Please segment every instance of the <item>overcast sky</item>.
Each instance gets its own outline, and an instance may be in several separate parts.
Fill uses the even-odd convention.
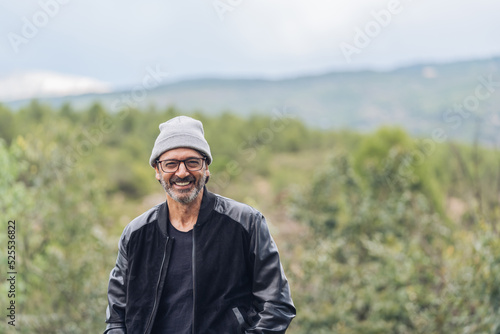
[[[29,0],[20,1],[0,0],[0,78],[16,72],[43,70],[94,78],[111,84],[116,87],[131,85],[141,81],[148,67],[159,67],[169,73],[170,80],[204,77],[263,77],[276,78],[346,69],[373,68],[383,69],[424,62],[437,62],[500,56],[500,0],[443,0],[439,1],[423,0],[357,0],[347,1],[305,0],[301,1],[289,0],[262,1],[258,0],[185,0],[181,1],[153,0],[132,1],[128,0]]]

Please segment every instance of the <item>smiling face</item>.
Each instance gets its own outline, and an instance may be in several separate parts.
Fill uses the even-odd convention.
[[[180,163],[177,171],[173,173],[164,173],[158,164],[155,168],[156,172],[156,177],[160,182],[169,196],[176,201],[182,204],[188,204],[192,202],[196,199],[203,188],[210,173],[205,162],[203,162],[203,166],[201,170],[197,171],[188,171],[184,163]],[[161,161],[170,159],[179,160],[185,160],[191,158],[204,158],[198,151],[187,148],[177,148],[163,153],[158,159]]]

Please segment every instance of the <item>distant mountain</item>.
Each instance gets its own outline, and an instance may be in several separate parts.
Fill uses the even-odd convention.
[[[67,75],[46,71],[35,71],[31,72],[14,73],[6,77],[0,79],[0,101],[12,101],[36,98],[48,98],[91,93],[107,93],[111,92],[111,87],[107,84],[91,78]]]
[[[491,59],[440,64],[425,64],[406,67],[384,72],[370,71],[348,72],[336,72],[320,75],[274,80],[248,79],[199,79],[166,84],[152,89],[142,89],[140,85],[128,91],[44,99],[39,99],[58,107],[67,101],[79,109],[97,101],[112,109],[130,104],[144,107],[155,105],[160,108],[173,105],[187,112],[198,111],[209,113],[229,111],[244,115],[254,112],[269,113],[274,109],[287,107],[289,111],[313,126],[325,128],[349,128],[363,131],[371,130],[384,124],[401,125],[413,134],[429,138],[457,138],[471,142],[477,134],[481,141],[500,146],[500,57]],[[28,103],[26,101],[6,103],[14,109]]]

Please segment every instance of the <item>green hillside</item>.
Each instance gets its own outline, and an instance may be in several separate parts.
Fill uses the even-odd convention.
[[[500,169],[500,152],[494,148],[448,142],[417,140],[401,128],[383,127],[369,133],[315,128],[294,117],[252,114],[244,117],[235,113],[191,114],[203,122],[214,159],[208,190],[251,204],[264,213],[278,245],[298,313],[288,334],[499,333],[500,327]],[[106,291],[108,276],[116,258],[118,240],[123,227],[142,212],[165,199],[164,190],[158,185],[148,161],[159,123],[185,112],[175,108],[124,109],[116,114],[98,104],[77,111],[68,103],[57,109],[34,102],[15,111],[0,105],[0,209],[6,222],[16,220],[16,269],[19,274],[16,289],[17,333],[100,333],[105,326]],[[0,235],[0,243],[5,251],[8,237],[5,229]],[[6,296],[10,284],[4,280],[0,285],[2,296]],[[10,327],[5,320],[0,325],[0,332],[7,333]]]
[[[436,128],[443,130],[447,137],[472,142],[478,133],[480,142],[490,145],[499,145],[500,119],[497,112],[500,101],[500,57],[482,60],[459,62],[447,64],[426,64],[387,71],[334,72],[321,75],[274,80],[242,79],[200,79],[167,84],[146,90],[139,84],[142,80],[138,78],[139,85],[127,91],[108,94],[46,99],[41,100],[58,108],[69,100],[75,108],[87,108],[96,101],[112,111],[118,112],[123,106],[145,108],[153,105],[159,108],[174,106],[182,110],[199,111],[209,114],[216,114],[229,110],[239,115],[247,116],[255,112],[270,115],[273,109],[287,107],[290,112],[308,125],[323,128],[346,128],[363,131],[371,131],[382,125],[392,124],[401,126],[414,135],[430,137]],[[10,107],[17,109],[29,101],[9,102]],[[458,104],[465,105],[462,110],[454,108]]]

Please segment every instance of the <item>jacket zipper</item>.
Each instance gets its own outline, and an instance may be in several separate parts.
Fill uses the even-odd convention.
[[[168,241],[169,241],[169,237],[168,236],[165,245],[164,252],[161,265],[157,283],[155,290],[155,298],[152,311],[148,320],[146,328],[144,333],[146,334],[150,332],[149,328],[151,325],[153,318],[153,316],[156,312],[158,301],[158,292],[161,279],[164,265],[166,256]]]
[[[196,334],[195,327],[195,307],[196,297],[195,299],[196,294],[195,275],[196,272],[195,267],[195,253],[196,249],[195,240],[195,231],[197,226],[196,225],[193,227],[192,242],[192,269],[193,289],[193,301],[192,322],[192,334]]]

